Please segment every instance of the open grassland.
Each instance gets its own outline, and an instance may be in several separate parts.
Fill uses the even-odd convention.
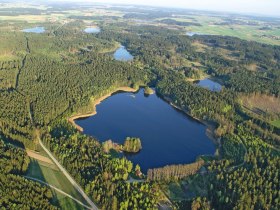
[[[20,15],[16,16],[0,16],[0,20],[3,21],[26,21],[31,23],[44,22],[46,21],[46,16],[44,15]]]
[[[225,18],[216,16],[216,17],[205,15],[191,15],[187,16],[182,16],[178,18],[167,18],[171,19],[181,22],[189,22],[198,23],[202,26],[189,26],[185,27],[186,32],[187,31],[195,32],[208,35],[213,35],[232,36],[251,41],[255,41],[263,43],[276,45],[280,45],[280,40],[276,37],[280,38],[280,29],[277,27],[272,27],[266,30],[261,30],[261,28],[269,24],[269,23],[259,21],[255,21],[257,25],[241,24],[236,23],[226,24],[222,24]],[[244,22],[248,21],[241,18],[240,21],[245,21]],[[161,18],[157,20],[162,20],[166,18]]]
[[[245,26],[236,25],[232,26],[224,26],[212,25],[204,24],[201,26],[196,26],[188,27],[187,30],[198,32],[203,34],[212,35],[232,36],[251,41],[255,41],[265,43],[267,44],[280,45],[280,40],[275,40],[271,38],[266,37],[262,37],[260,36],[267,34],[263,31],[259,31],[258,28]],[[273,33],[273,31],[270,31],[270,35],[275,35],[275,37],[277,33]]]
[[[35,15],[29,14],[31,15],[24,15],[6,16],[0,16],[0,21],[18,21],[22,22],[24,21],[30,23],[38,24],[40,23],[44,23],[49,21],[50,22],[61,22],[61,23],[66,20],[69,15],[60,13],[55,13],[57,14],[49,14]]]
[[[197,16],[196,18],[197,22],[201,24],[201,26],[195,26],[187,27],[186,29],[190,31],[198,32],[203,34],[218,35],[228,36],[232,36],[247,40],[260,42],[268,44],[280,45],[280,40],[276,40],[272,38],[267,37],[263,37],[261,36],[265,35],[279,36],[279,29],[275,28],[273,28],[270,30],[260,30],[261,26],[261,24],[256,26],[252,25],[229,24],[227,25],[218,25],[217,23],[223,22],[222,21],[222,20],[218,18],[214,18],[207,16]]]
[[[66,20],[71,16],[72,17],[78,16],[93,17],[98,17],[109,16],[109,17],[113,16],[117,17],[121,17],[125,14],[124,13],[117,11],[110,11],[97,9],[94,9],[90,10],[83,11],[75,10],[68,10],[63,13],[46,13],[42,12],[42,14],[38,15],[34,15],[30,14],[26,15],[16,15],[12,16],[8,15],[1,15],[0,17],[0,21],[25,21],[29,23],[42,23],[50,21],[51,22],[61,22],[61,23]]]
[[[93,16],[112,16],[121,17],[125,14],[123,12],[119,11],[110,10],[100,9],[94,9],[90,11],[89,10],[89,14]]]

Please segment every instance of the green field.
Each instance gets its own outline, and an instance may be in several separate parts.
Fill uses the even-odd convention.
[[[215,16],[202,12],[198,14],[175,15],[175,17],[157,18],[154,19],[155,22],[150,24],[158,25],[158,21],[166,19],[172,19],[179,22],[198,23],[202,26],[195,26],[179,27],[183,31],[190,31],[210,35],[232,36],[251,41],[255,41],[267,44],[280,45],[280,29],[277,25],[279,20],[272,20],[272,22],[264,20],[259,20],[252,17],[233,17],[217,13]],[[20,21],[24,20],[31,24],[40,24],[44,23],[61,24],[69,23],[75,21],[70,17],[80,17],[78,16],[92,17],[92,19],[85,19],[82,21],[86,24],[98,24],[112,21],[110,17],[115,17],[122,21],[126,22],[128,20],[123,18],[123,17],[127,12],[118,9],[98,8],[85,9],[84,11],[71,9],[63,12],[51,13],[44,13],[46,7],[40,7],[42,13],[39,15],[32,14],[8,16],[4,15],[0,16],[1,21]],[[107,21],[93,20],[97,17],[108,17]],[[263,28],[268,26],[268,25],[272,27],[264,30]],[[228,19],[234,20],[230,23],[227,23]],[[25,8],[24,6],[19,4],[19,8]],[[135,23],[128,22],[128,24],[133,24]],[[30,4],[28,7],[33,8]],[[7,3],[7,8],[9,7]]]
[[[234,24],[218,25],[223,22],[223,17],[213,17],[205,15],[190,15],[185,17],[183,16],[179,18],[168,18],[173,19],[180,22],[192,22],[201,24],[201,26],[191,26],[185,27],[186,32],[187,31],[195,32],[208,35],[213,35],[232,36],[251,41],[255,41],[267,44],[280,45],[280,40],[273,39],[269,37],[261,37],[262,35],[280,37],[280,29],[276,27],[273,27],[269,30],[260,30],[261,27],[266,26],[268,23],[260,21],[259,20],[258,25]],[[246,19],[240,19],[246,22]],[[190,19],[190,17],[193,18],[195,19]],[[160,20],[162,19],[157,19]]]
[[[274,40],[269,38],[263,37],[259,37],[264,34],[268,35],[272,35],[276,36],[280,32],[276,30],[274,31],[259,31],[258,28],[245,26],[236,25],[232,26],[221,26],[204,24],[201,26],[193,26],[189,28],[187,28],[188,30],[198,32],[203,34],[218,35],[228,36],[232,36],[251,41],[255,41],[274,45],[280,45],[280,41],[278,40]]]
[[[276,127],[280,128],[280,119],[273,121],[270,123]]]
[[[47,164],[32,158],[31,159],[27,175],[28,176],[38,179],[58,188],[68,194],[69,194],[79,200],[86,204],[84,200],[80,195],[73,187],[71,183],[70,183],[59,169],[54,165]],[[69,198],[61,194],[54,190],[52,190],[56,198],[54,202],[58,204],[61,208],[66,210],[69,209],[84,209],[81,205]]]

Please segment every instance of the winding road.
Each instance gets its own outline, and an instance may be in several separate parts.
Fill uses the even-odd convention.
[[[57,166],[65,176],[70,182],[73,186],[83,197],[86,200],[90,207],[90,209],[97,210],[98,210],[98,207],[93,202],[86,194],[83,190],[79,185],[66,170],[56,159],[49,150],[45,147],[40,138],[37,139],[39,139],[39,143],[40,145],[43,149]]]

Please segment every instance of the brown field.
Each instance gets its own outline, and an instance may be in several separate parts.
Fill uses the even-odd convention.
[[[279,98],[272,96],[261,94],[253,94],[255,95],[245,96],[241,96],[240,99],[241,104],[246,108],[251,111],[259,115],[266,114],[279,114],[280,112],[280,98]]]
[[[217,50],[220,56],[224,57],[225,59],[234,61],[238,61],[238,59],[236,57],[232,56],[233,51],[228,50],[223,48],[217,48]]]
[[[244,67],[247,67],[245,68],[251,71],[255,72],[259,70],[259,66],[255,64],[250,64]]]
[[[46,16],[40,15],[20,15],[16,16],[1,16],[0,19],[1,20],[18,21],[36,22],[42,22],[46,21]]]
[[[36,152],[31,150],[27,150],[27,155],[30,157],[40,161],[43,162],[50,164],[54,164],[53,163],[48,157],[43,156],[40,154]]]
[[[197,52],[205,52],[207,48],[210,48],[208,46],[197,41],[193,42],[192,44],[196,49]]]

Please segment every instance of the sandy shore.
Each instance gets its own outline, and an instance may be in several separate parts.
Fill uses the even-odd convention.
[[[76,118],[77,119],[89,117],[95,115],[97,113],[96,110],[96,106],[102,102],[104,100],[109,97],[113,94],[119,91],[128,92],[136,92],[137,90],[130,87],[121,87],[117,88],[105,95],[97,99],[93,102],[93,111],[88,113],[83,113],[77,114],[73,116],[71,116],[68,120],[78,131],[83,132],[83,128],[75,123]]]

